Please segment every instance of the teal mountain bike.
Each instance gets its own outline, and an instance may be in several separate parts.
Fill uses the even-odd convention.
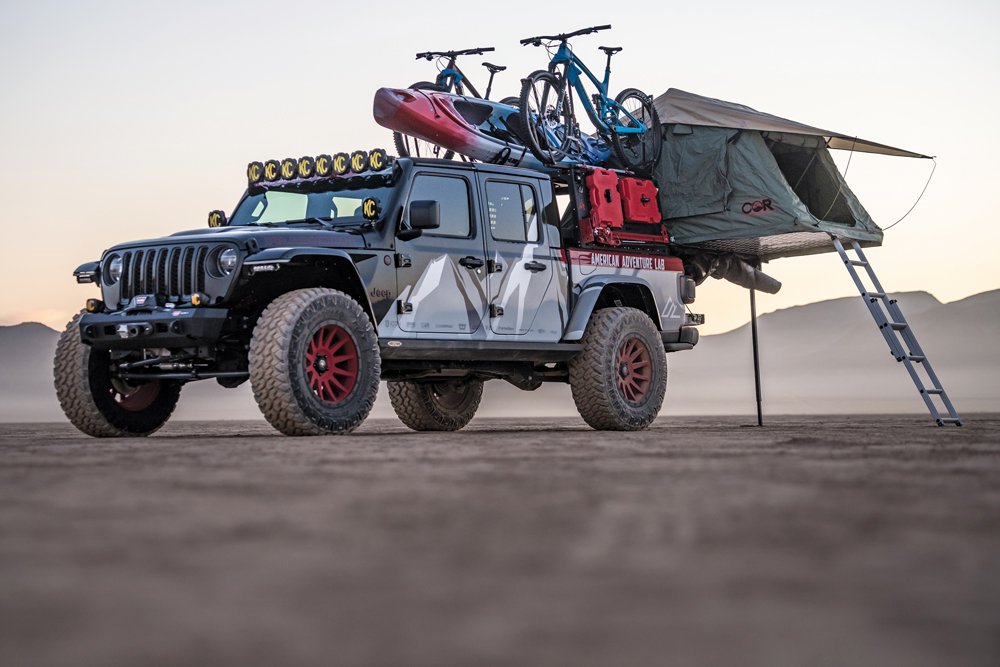
[[[470,49],[451,51],[432,51],[417,53],[415,58],[430,61],[438,60],[439,73],[434,82],[422,81],[408,86],[409,89],[451,93],[489,100],[495,74],[506,70],[505,66],[485,62],[481,63],[489,72],[489,79],[486,89],[485,95],[481,95],[472,82],[458,66],[457,61],[460,56],[471,55],[479,55],[494,51],[495,47],[481,47]],[[398,156],[427,157],[449,159],[454,157],[454,151],[448,150],[430,142],[406,135],[395,131],[393,137]],[[513,97],[501,99],[500,103],[517,107],[518,98]]]
[[[637,172],[649,172],[658,160],[662,149],[659,118],[649,96],[634,88],[625,89],[613,99],[608,97],[611,58],[621,47],[598,47],[608,56],[603,80],[599,80],[573,52],[569,44],[569,38],[610,29],[610,24],[587,28],[564,34],[530,37],[520,41],[521,45],[545,46],[551,55],[548,69],[534,72],[523,80],[520,98],[520,110],[525,142],[534,155],[545,164],[554,165],[568,157],[579,157],[585,162],[587,142],[581,133],[574,109],[574,93],[600,136],[610,144],[615,155],[625,167]],[[589,80],[596,92],[589,96],[582,76]]]

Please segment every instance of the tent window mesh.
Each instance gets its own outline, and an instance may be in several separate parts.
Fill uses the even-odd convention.
[[[840,187],[840,180],[829,172],[825,163],[816,149],[806,147],[792,146],[773,142],[769,147],[782,173],[793,189],[795,193],[817,219],[852,226],[855,222],[854,216]]]

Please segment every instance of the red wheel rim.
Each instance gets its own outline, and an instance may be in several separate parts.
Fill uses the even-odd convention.
[[[110,393],[114,401],[123,409],[130,412],[138,412],[149,408],[154,402],[158,396],[160,389],[160,385],[159,381],[155,381],[135,387],[117,387],[113,385],[110,389]]]
[[[634,337],[625,340],[619,348],[617,362],[617,386],[620,393],[629,403],[641,404],[648,396],[651,385],[651,359],[649,351],[646,345],[641,339]]]
[[[357,382],[359,366],[357,347],[348,332],[338,325],[328,324],[319,327],[311,337],[305,355],[305,363],[307,378],[311,389],[317,397],[328,403],[335,404],[344,400],[353,390]]]

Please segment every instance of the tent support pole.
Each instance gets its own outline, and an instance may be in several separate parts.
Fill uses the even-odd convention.
[[[757,426],[763,427],[762,399],[759,354],[757,321],[755,291],[752,287],[749,291],[750,295],[751,327],[756,398],[757,422]]]

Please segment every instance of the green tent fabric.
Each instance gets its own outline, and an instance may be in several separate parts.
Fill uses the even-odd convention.
[[[660,207],[674,243],[723,252],[733,252],[763,261],[781,257],[832,251],[830,235],[858,241],[867,246],[881,244],[883,234],[843,179],[828,150],[832,141],[867,152],[914,157],[926,156],[789,121],[745,107],[672,89],[654,101],[663,124],[663,153],[654,175],[660,189]]]

